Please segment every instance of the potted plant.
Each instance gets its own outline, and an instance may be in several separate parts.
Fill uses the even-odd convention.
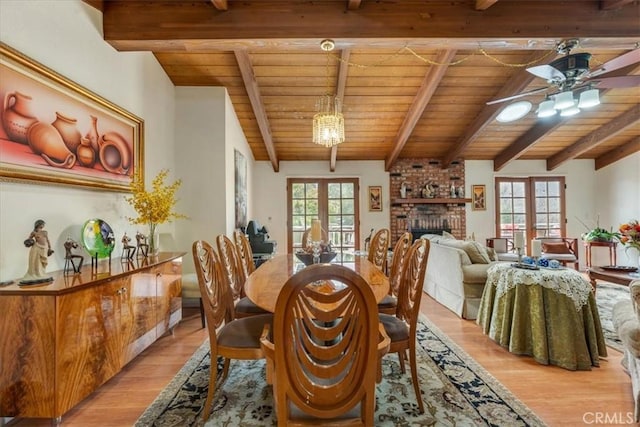
[[[149,229],[148,241],[150,254],[155,255],[157,251],[156,232],[157,225],[177,219],[187,218],[185,215],[175,212],[174,207],[177,201],[175,195],[182,182],[180,179],[169,185],[165,184],[165,180],[168,175],[168,170],[162,169],[153,180],[151,184],[151,190],[147,191],[145,188],[144,183],[140,174],[135,174],[130,186],[132,193],[132,197],[125,198],[138,214],[137,218],[128,217],[129,221],[133,224],[141,224],[148,225]]]
[[[607,230],[599,226],[599,216],[596,222],[596,228],[589,228],[585,223],[578,219],[578,220],[588,231],[581,235],[582,240],[588,242],[611,242],[616,239],[621,235],[617,231],[613,231],[613,229]]]

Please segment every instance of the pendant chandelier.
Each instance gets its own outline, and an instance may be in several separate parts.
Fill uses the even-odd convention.
[[[333,50],[335,46],[334,41],[326,39],[321,42],[321,48],[326,52],[327,58],[326,66],[327,84],[326,94],[317,100],[316,105],[316,113],[313,118],[313,143],[328,147],[332,147],[345,141],[344,128],[344,118],[341,112],[341,103],[338,97],[332,95],[330,91],[331,86],[330,77],[330,56],[329,52]]]

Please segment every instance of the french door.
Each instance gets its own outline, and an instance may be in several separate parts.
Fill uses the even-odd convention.
[[[565,209],[565,182],[563,177],[531,177],[527,178],[496,178],[495,184],[496,204],[496,237],[513,238],[514,231],[523,231],[525,235],[525,242],[537,237],[565,237],[566,218]]]
[[[359,250],[359,184],[357,178],[340,178],[330,179],[308,178],[289,178],[287,182],[288,204],[287,210],[288,214],[287,228],[288,240],[288,252],[292,253],[302,246],[302,236],[305,230],[311,227],[311,220],[320,219],[323,228],[327,233],[333,249],[337,252]]]

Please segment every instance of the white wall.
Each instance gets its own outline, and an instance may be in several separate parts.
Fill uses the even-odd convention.
[[[0,40],[10,46],[145,120],[145,165],[147,182],[162,168],[175,169],[173,150],[174,104],[174,87],[151,53],[119,53],[103,41],[102,34],[102,13],[79,1],[37,1],[1,0],[0,5]],[[89,218],[102,218],[110,224],[116,234],[117,244],[114,255],[120,256],[121,248],[119,238],[124,232],[135,233],[135,226],[129,224],[125,217],[135,214],[124,199],[125,193],[91,191],[69,187],[2,182],[0,188],[0,280],[15,279],[26,273],[28,250],[21,244],[33,228],[34,220],[41,218],[46,221],[51,242],[56,252],[49,260],[48,271],[63,269],[63,242],[68,235],[79,241],[81,225]],[[172,224],[162,226],[162,230],[174,228]]]
[[[270,237],[278,242],[277,253],[287,253],[287,247],[287,192],[286,188],[287,178],[298,177],[329,178],[355,177],[359,178],[360,192],[360,248],[364,249],[364,240],[368,235],[370,229],[389,228],[389,210],[390,206],[389,187],[389,175],[384,169],[384,161],[337,161],[336,172],[329,172],[329,161],[300,162],[286,161],[280,162],[280,173],[274,173],[270,162],[257,161],[254,168],[253,183],[253,210],[254,216],[249,218],[257,220],[268,229]],[[368,186],[382,186],[383,198],[383,212],[368,212]]]
[[[254,163],[252,155],[237,118],[226,89],[222,87],[176,87],[176,125],[175,129],[176,151],[176,174],[185,177],[184,190],[181,194],[178,209],[190,217],[175,224],[177,249],[188,252],[183,265],[184,272],[195,271],[191,255],[192,243],[196,240],[203,239],[215,245],[215,237],[220,234],[231,236],[235,226],[234,153],[235,148],[243,153],[247,161],[248,199],[252,198],[251,178]],[[251,213],[251,204],[247,212]]]
[[[595,172],[595,179],[593,195],[594,201],[591,218],[600,217],[600,225],[605,228],[611,227],[615,230],[622,224],[634,219],[640,221],[640,151],[611,165],[605,167]],[[626,250],[622,245],[618,245],[617,252],[617,264],[637,266],[639,253],[632,249]],[[596,248],[592,250],[599,253],[600,265],[609,264],[605,249]]]

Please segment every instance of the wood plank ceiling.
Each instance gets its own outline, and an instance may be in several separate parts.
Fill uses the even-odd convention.
[[[281,160],[325,160],[332,171],[340,160],[384,160],[387,169],[399,158],[437,158],[445,168],[456,159],[493,160],[496,172],[515,159],[544,159],[550,171],[571,159],[594,159],[598,169],[640,150],[640,87],[600,90],[601,104],[570,118],[537,119],[535,109],[545,96],[545,92],[518,99],[533,102],[534,109],[522,119],[504,124],[494,119],[509,102],[487,106],[486,101],[549,86],[546,81],[525,71],[528,66],[547,64],[558,57],[555,47],[563,40],[579,39],[579,46],[571,52],[591,52],[591,69],[634,49],[639,61],[614,73],[618,75],[640,75],[640,3],[636,0],[527,1],[523,0],[398,1],[390,0],[265,1],[225,0],[132,2],[115,0],[102,3],[90,2],[103,10],[104,39],[120,51],[152,51],[175,86],[226,86],[255,159],[270,161],[277,172]],[[312,125],[316,99],[327,92],[343,98],[346,142],[331,150],[311,143]],[[319,49],[321,39],[333,38],[337,49],[328,54]]]

